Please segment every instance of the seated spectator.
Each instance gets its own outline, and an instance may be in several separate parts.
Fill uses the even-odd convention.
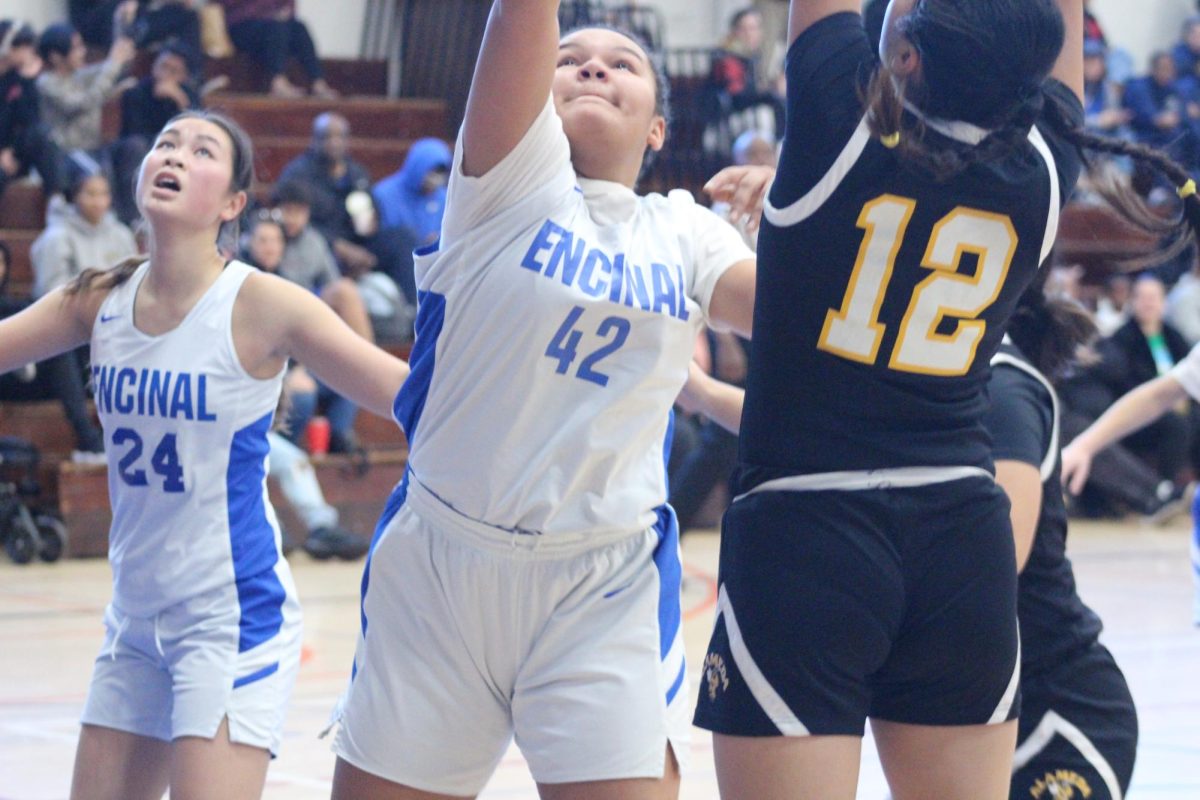
[[[1200,271],[1200,263],[1196,263],[1193,268],[1180,277],[1168,293],[1166,303],[1166,321],[1182,335],[1190,347],[1200,342]]]
[[[1109,337],[1129,321],[1129,301],[1132,284],[1128,276],[1123,274],[1115,274],[1106,281],[1102,291],[1096,301],[1095,317],[1098,331],[1102,337]]]
[[[47,195],[60,194],[64,185],[64,156],[52,139],[41,117],[35,80],[43,65],[35,50],[36,35],[32,28],[13,20],[0,20],[0,197],[11,180],[27,175],[31,169],[36,169]]]
[[[323,113],[314,120],[310,147],[286,165],[279,177],[279,183],[303,183],[311,192],[310,217],[312,224],[327,240],[344,271],[352,275],[364,274],[376,267],[375,257],[366,249],[353,243],[353,224],[345,202],[353,191],[370,191],[370,177],[366,169],[349,155],[350,125],[344,117],[335,113]]]
[[[1190,167],[1197,163],[1195,140],[1189,123],[1193,117],[1200,117],[1200,108],[1191,96],[1192,86],[1178,82],[1174,61],[1166,52],[1158,52],[1151,57],[1151,75],[1132,80],[1127,84],[1123,101],[1126,108],[1131,112],[1130,125],[1137,141],[1169,152],[1181,163]]]
[[[90,175],[80,175],[68,190],[65,204],[54,203],[48,215],[47,226],[34,242],[31,249],[34,278],[33,297],[41,297],[64,285],[87,269],[109,269],[125,259],[136,255],[138,250],[133,233],[111,213],[112,198],[109,182],[102,172]]]
[[[351,213],[354,231],[352,242],[368,250],[376,260],[375,270],[353,276],[370,317],[371,325],[377,341],[402,342],[412,341],[417,299],[413,255],[417,242],[408,229],[400,227],[384,228],[380,226],[378,208],[372,195],[359,191],[351,194],[347,199],[347,206]]]
[[[1179,77],[1189,76],[1194,78],[1199,77],[1197,73],[1197,67],[1200,62],[1200,15],[1194,15],[1189,17],[1184,21],[1180,41],[1170,50]]]
[[[1089,39],[1084,46],[1084,98],[1085,126],[1089,131],[1103,135],[1123,137],[1128,133],[1126,127],[1132,115],[1128,109],[1122,107],[1122,92],[1118,85],[1108,80],[1107,51],[1101,42]]]
[[[771,133],[778,138],[782,136],[784,124],[784,90],[782,69],[769,63],[765,52],[761,13],[751,6],[736,12],[731,18],[728,32],[714,56],[711,79],[718,92],[718,99],[725,116],[761,106],[770,109]]]
[[[238,50],[251,56],[265,68],[270,78],[270,93],[275,96],[292,98],[302,96],[304,91],[290,82],[284,73],[289,59],[296,58],[309,80],[311,93],[319,98],[332,99],[339,95],[325,80],[322,67],[309,31],[303,22],[295,17],[295,0],[217,0],[224,8],[227,27],[231,39]]]
[[[243,245],[241,257],[245,262],[299,284],[320,295],[349,326],[369,341],[374,340],[368,313],[355,284],[339,275],[324,240],[308,226],[305,187],[293,183],[278,186],[273,199],[277,202],[277,209],[260,211],[254,218]],[[288,425],[293,438],[302,431],[319,406],[323,406],[331,427],[330,452],[352,452],[358,449],[353,428],[358,409],[351,401],[319,385],[312,397],[299,393],[291,397],[292,417]]]
[[[202,55],[199,14],[196,9],[203,0],[68,0],[69,20],[88,45],[108,49],[116,38],[127,37],[133,40],[137,48],[145,48],[151,45],[175,40],[192,53],[196,59],[196,74],[198,78],[202,65],[198,62]]]
[[[326,501],[311,462],[306,452],[276,430],[268,433],[269,450],[268,467],[270,475],[276,478],[288,502],[304,524],[307,533],[302,547],[310,556],[318,560],[325,560],[334,556],[348,561],[363,557],[369,548],[369,540],[339,527],[339,511]],[[316,391],[316,383],[302,366],[294,366],[285,377],[281,402],[286,406],[293,395],[305,395]]]
[[[158,51],[149,74],[121,95],[121,139],[136,137],[143,143],[143,153],[169,120],[182,111],[201,107],[201,97],[188,79],[189,71],[187,51],[169,42]]]
[[[86,48],[79,33],[66,22],[49,26],[39,38],[38,51],[47,66],[37,80],[41,113],[52,139],[73,160],[67,164],[91,173],[96,163],[113,175],[117,189],[114,205],[120,218],[128,223],[138,218],[138,213],[133,194],[133,185],[144,150],[119,141],[106,145],[102,132],[102,105],[120,91],[123,84],[118,82],[135,53],[133,41],[125,36],[115,40],[104,61],[90,65],[85,64]]]
[[[380,215],[382,229],[403,228],[408,230],[420,246],[431,244],[438,239],[445,205],[446,186],[452,159],[450,147],[442,140],[434,138],[422,138],[413,143],[400,169],[377,183],[372,190]]]
[[[75,437],[73,460],[81,462],[103,463],[104,440],[100,429],[92,420],[88,411],[83,369],[87,357],[81,359],[79,351],[71,351],[35,365],[30,364],[21,369],[0,376],[0,401],[19,402],[33,402],[57,399],[61,404]],[[9,297],[7,291],[10,275],[11,254],[7,246],[0,241],[0,318],[10,316],[28,307],[29,301]]]
[[[1115,397],[1120,397],[1137,387],[1166,373],[1188,354],[1190,348],[1181,334],[1165,321],[1165,289],[1161,279],[1146,273],[1134,282],[1131,293],[1129,321],[1099,345],[1100,361],[1093,369]],[[1156,469],[1161,479],[1183,484],[1194,467],[1193,445],[1198,443],[1197,416],[1190,404],[1165,415],[1154,423],[1125,438],[1122,443]]]

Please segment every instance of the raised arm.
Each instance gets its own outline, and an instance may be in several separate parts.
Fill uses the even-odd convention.
[[[1050,75],[1071,89],[1082,102],[1084,91],[1083,58],[1084,26],[1084,0],[1056,0],[1064,19],[1065,33],[1063,48]]]
[[[278,371],[287,359],[294,358],[325,384],[362,407],[382,417],[391,418],[394,399],[409,372],[408,364],[368,342],[357,334],[322,301],[310,292],[277,276],[261,274],[247,279],[235,308],[234,335],[239,355],[248,372],[261,377]]]
[[[862,0],[791,0],[789,14],[788,42],[789,46],[805,31],[814,24],[824,18],[837,13],[848,12],[861,13],[862,7]]]
[[[463,127],[462,169],[467,176],[476,177],[484,175],[500,162],[520,141],[544,106],[550,93],[555,69],[559,39],[558,0],[494,0],[487,24],[468,99]]]

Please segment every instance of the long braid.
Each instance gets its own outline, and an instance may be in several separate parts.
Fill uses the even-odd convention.
[[[1149,208],[1143,200],[1126,185],[1104,177],[1095,182],[1097,189],[1111,207],[1132,226],[1169,242],[1164,247],[1150,256],[1126,261],[1126,267],[1142,267],[1168,260],[1191,246],[1200,234],[1200,198],[1196,193],[1196,185],[1188,171],[1167,154],[1154,148],[1128,141],[1099,135],[1087,131],[1075,123],[1071,113],[1059,99],[1050,97],[1043,120],[1059,135],[1077,149],[1094,178],[1096,173],[1088,153],[1097,153],[1127,157],[1162,174],[1175,186],[1182,201],[1180,214],[1173,217],[1165,216]]]

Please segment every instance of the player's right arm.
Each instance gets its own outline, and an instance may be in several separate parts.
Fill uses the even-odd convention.
[[[494,0],[487,24],[468,99],[463,127],[462,171],[466,176],[475,177],[484,175],[500,162],[520,141],[545,106],[551,89],[557,56],[559,35],[558,0]]]
[[[825,18],[834,14],[846,12],[861,13],[862,7],[862,0],[791,0],[789,12],[788,40],[789,46],[803,33],[814,24]]]
[[[101,301],[107,293],[102,290],[90,289],[78,294],[67,295],[60,288],[46,295],[27,309],[0,321],[0,374],[40,361],[87,343],[90,339],[93,324]]]
[[[1065,31],[1064,43],[1058,59],[1051,72],[1051,77],[1065,84],[1082,102],[1084,91],[1083,56],[1084,30],[1084,0],[1055,0],[1064,19]]]
[[[1098,419],[1066,447],[1062,454],[1062,480],[1072,494],[1079,494],[1086,484],[1093,456],[1108,446],[1157,419],[1170,409],[1188,398],[1189,394],[1181,382],[1172,374],[1168,373],[1139,386],[1123,396]]]

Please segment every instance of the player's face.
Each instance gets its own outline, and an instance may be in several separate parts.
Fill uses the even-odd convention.
[[[902,43],[906,41],[904,36],[896,29],[901,20],[912,12],[919,0],[891,0],[886,10],[880,46],[880,56],[885,66],[894,70],[894,59]]]
[[[143,161],[137,185],[137,199],[144,216],[153,224],[170,222],[190,227],[206,228],[235,219],[244,203],[244,193],[232,191],[233,156],[234,143],[220,126],[207,120],[187,117],[173,122],[159,134],[150,152]]]
[[[574,153],[593,144],[601,147],[621,146],[621,158],[627,149],[641,153],[646,147],[661,148],[661,136],[655,136],[655,130],[662,125],[662,117],[656,114],[656,90],[654,70],[647,56],[636,42],[617,32],[603,29],[583,29],[572,34],[561,41],[553,86],[555,104]]]

